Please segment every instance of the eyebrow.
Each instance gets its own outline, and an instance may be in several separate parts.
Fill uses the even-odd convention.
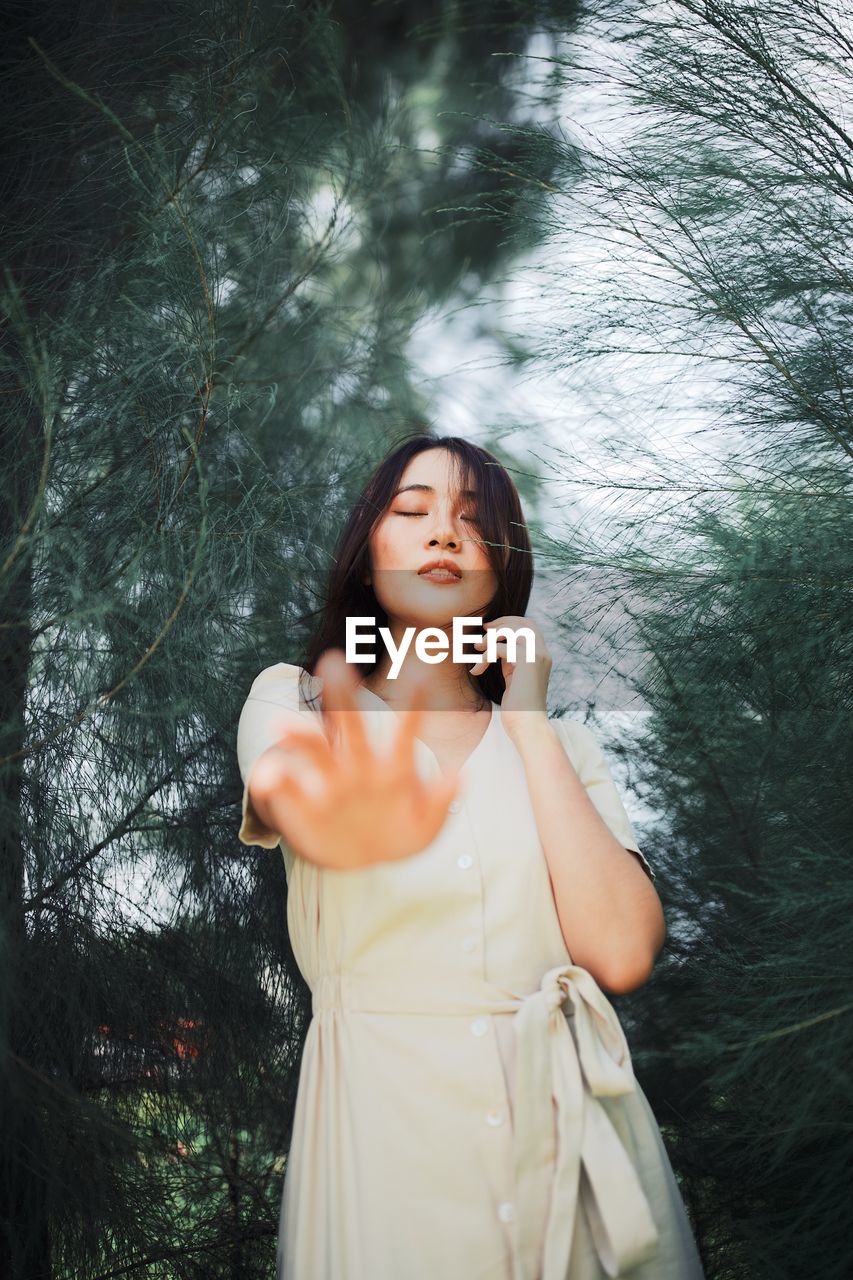
[[[392,497],[392,500],[404,492],[413,490],[421,492],[434,493],[435,491],[433,487],[425,484],[413,483],[402,487],[396,491]],[[465,498],[476,498],[476,491],[469,489],[462,490],[461,496]]]

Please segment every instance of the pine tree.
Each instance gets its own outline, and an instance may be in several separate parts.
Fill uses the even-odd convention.
[[[595,255],[595,290],[582,291],[575,277],[552,283],[560,331],[543,334],[543,349],[561,369],[582,376],[618,425],[593,456],[567,437],[562,464],[566,481],[601,497],[596,529],[578,527],[550,547],[558,569],[587,581],[587,594],[570,621],[596,641],[641,700],[643,712],[621,748],[631,784],[660,817],[642,831],[643,848],[656,867],[670,934],[651,983],[617,1002],[629,1028],[641,1082],[663,1127],[711,1277],[840,1279],[853,1271],[853,1238],[848,1227],[853,1146],[848,1118],[853,1006],[849,997],[853,884],[849,854],[851,747],[851,309],[851,44],[849,8],[812,3],[744,7],[710,0],[675,0],[668,6],[597,3],[583,32],[596,35],[594,60],[564,59],[567,82],[619,95],[623,113],[612,143],[606,125],[565,145],[564,171],[584,174],[567,195],[555,170],[548,221],[558,242]]]
[[[292,660],[304,642],[335,532],[368,466],[402,428],[426,425],[429,405],[412,380],[405,344],[426,307],[447,301],[463,274],[486,281],[508,263],[505,219],[538,197],[504,178],[520,143],[500,128],[520,89],[496,50],[522,49],[538,12],[507,8],[492,24],[490,6],[458,15],[452,3],[427,11],[389,4],[384,12],[258,3],[104,5],[96,1],[14,12],[5,55],[7,110],[3,260],[3,736],[0,745],[3,847],[0,958],[3,981],[0,1087],[0,1272],[17,1280],[120,1275],[234,1277],[271,1273],[282,1178],[309,1002],[288,942],[283,861],[238,845],[237,713],[254,674],[273,660]],[[490,203],[500,204],[502,223],[483,220]]]

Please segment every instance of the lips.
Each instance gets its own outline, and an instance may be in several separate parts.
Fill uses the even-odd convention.
[[[462,575],[461,571],[451,561],[439,559],[428,562],[418,571],[419,576],[434,572],[446,571],[448,576],[456,580],[460,579]]]

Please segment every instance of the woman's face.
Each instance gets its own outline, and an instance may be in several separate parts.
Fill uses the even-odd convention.
[[[483,617],[499,585],[483,545],[478,520],[477,494],[456,493],[453,488],[452,455],[445,449],[431,448],[413,457],[405,469],[390,503],[370,538],[369,552],[373,590],[391,622],[420,629],[431,625],[449,629],[454,616]],[[446,581],[424,575],[424,567],[437,560],[443,561],[455,571]]]

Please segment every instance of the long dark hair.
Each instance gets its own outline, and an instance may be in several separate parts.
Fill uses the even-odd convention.
[[[362,581],[369,573],[369,540],[377,523],[385,513],[410,460],[427,449],[444,448],[453,456],[458,479],[477,492],[479,535],[499,585],[482,619],[487,622],[503,615],[525,615],[533,580],[532,550],[517,488],[504,466],[486,450],[457,436],[441,437],[419,433],[397,445],[378,464],[353,507],[337,541],[321,607],[321,619],[301,665],[311,677],[321,655],[329,648],[345,649],[345,621],[348,616],[373,616],[378,626],[388,626],[388,617],[370,586]],[[469,679],[490,702],[501,702],[506,686],[499,663],[494,663],[480,675]],[[363,678],[373,671],[377,662],[358,663]]]

